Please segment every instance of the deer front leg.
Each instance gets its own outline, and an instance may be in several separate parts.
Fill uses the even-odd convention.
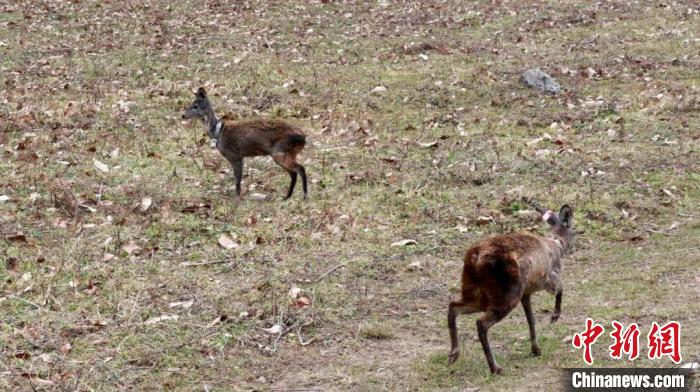
[[[559,318],[561,313],[561,309],[563,290],[561,284],[558,284],[555,293],[555,307],[551,317],[551,323],[552,323],[556,322]]]
[[[237,198],[240,199],[241,195],[241,185],[243,170],[243,158],[232,154],[225,156],[231,165],[233,169],[234,179],[236,191]]]

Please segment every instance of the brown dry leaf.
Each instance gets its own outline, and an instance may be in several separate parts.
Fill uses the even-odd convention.
[[[13,257],[9,257],[6,261],[6,270],[9,271],[16,271],[18,262],[17,258]]]
[[[14,354],[14,357],[18,359],[27,360],[31,358],[31,354],[25,351],[19,351]]]
[[[295,305],[300,308],[304,308],[310,306],[310,304],[311,302],[309,298],[302,296],[296,300]]]
[[[28,241],[25,235],[21,232],[17,232],[17,233],[6,236],[6,240],[10,241],[11,242],[16,242],[27,243]]]

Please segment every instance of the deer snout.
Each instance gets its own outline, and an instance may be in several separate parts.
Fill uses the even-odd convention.
[[[184,113],[181,115],[181,119],[185,120],[186,119],[186,115]]]

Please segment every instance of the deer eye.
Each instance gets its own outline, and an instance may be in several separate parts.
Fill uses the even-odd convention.
[[[199,108],[199,106],[195,104],[195,105],[192,106],[193,109],[198,110]]]

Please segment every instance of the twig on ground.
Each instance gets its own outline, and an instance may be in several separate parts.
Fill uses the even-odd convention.
[[[14,295],[10,295],[6,298],[15,299],[33,306],[37,308],[37,309],[41,309],[42,307],[39,305],[35,303]]]
[[[201,266],[208,265],[226,263],[230,261],[228,260],[212,260],[214,261],[194,262],[181,262],[179,266],[184,267]]]
[[[347,262],[343,262],[345,263],[341,263],[333,267],[324,273],[314,280],[314,283],[318,283],[319,282],[332,273],[338,269],[347,265]]]

